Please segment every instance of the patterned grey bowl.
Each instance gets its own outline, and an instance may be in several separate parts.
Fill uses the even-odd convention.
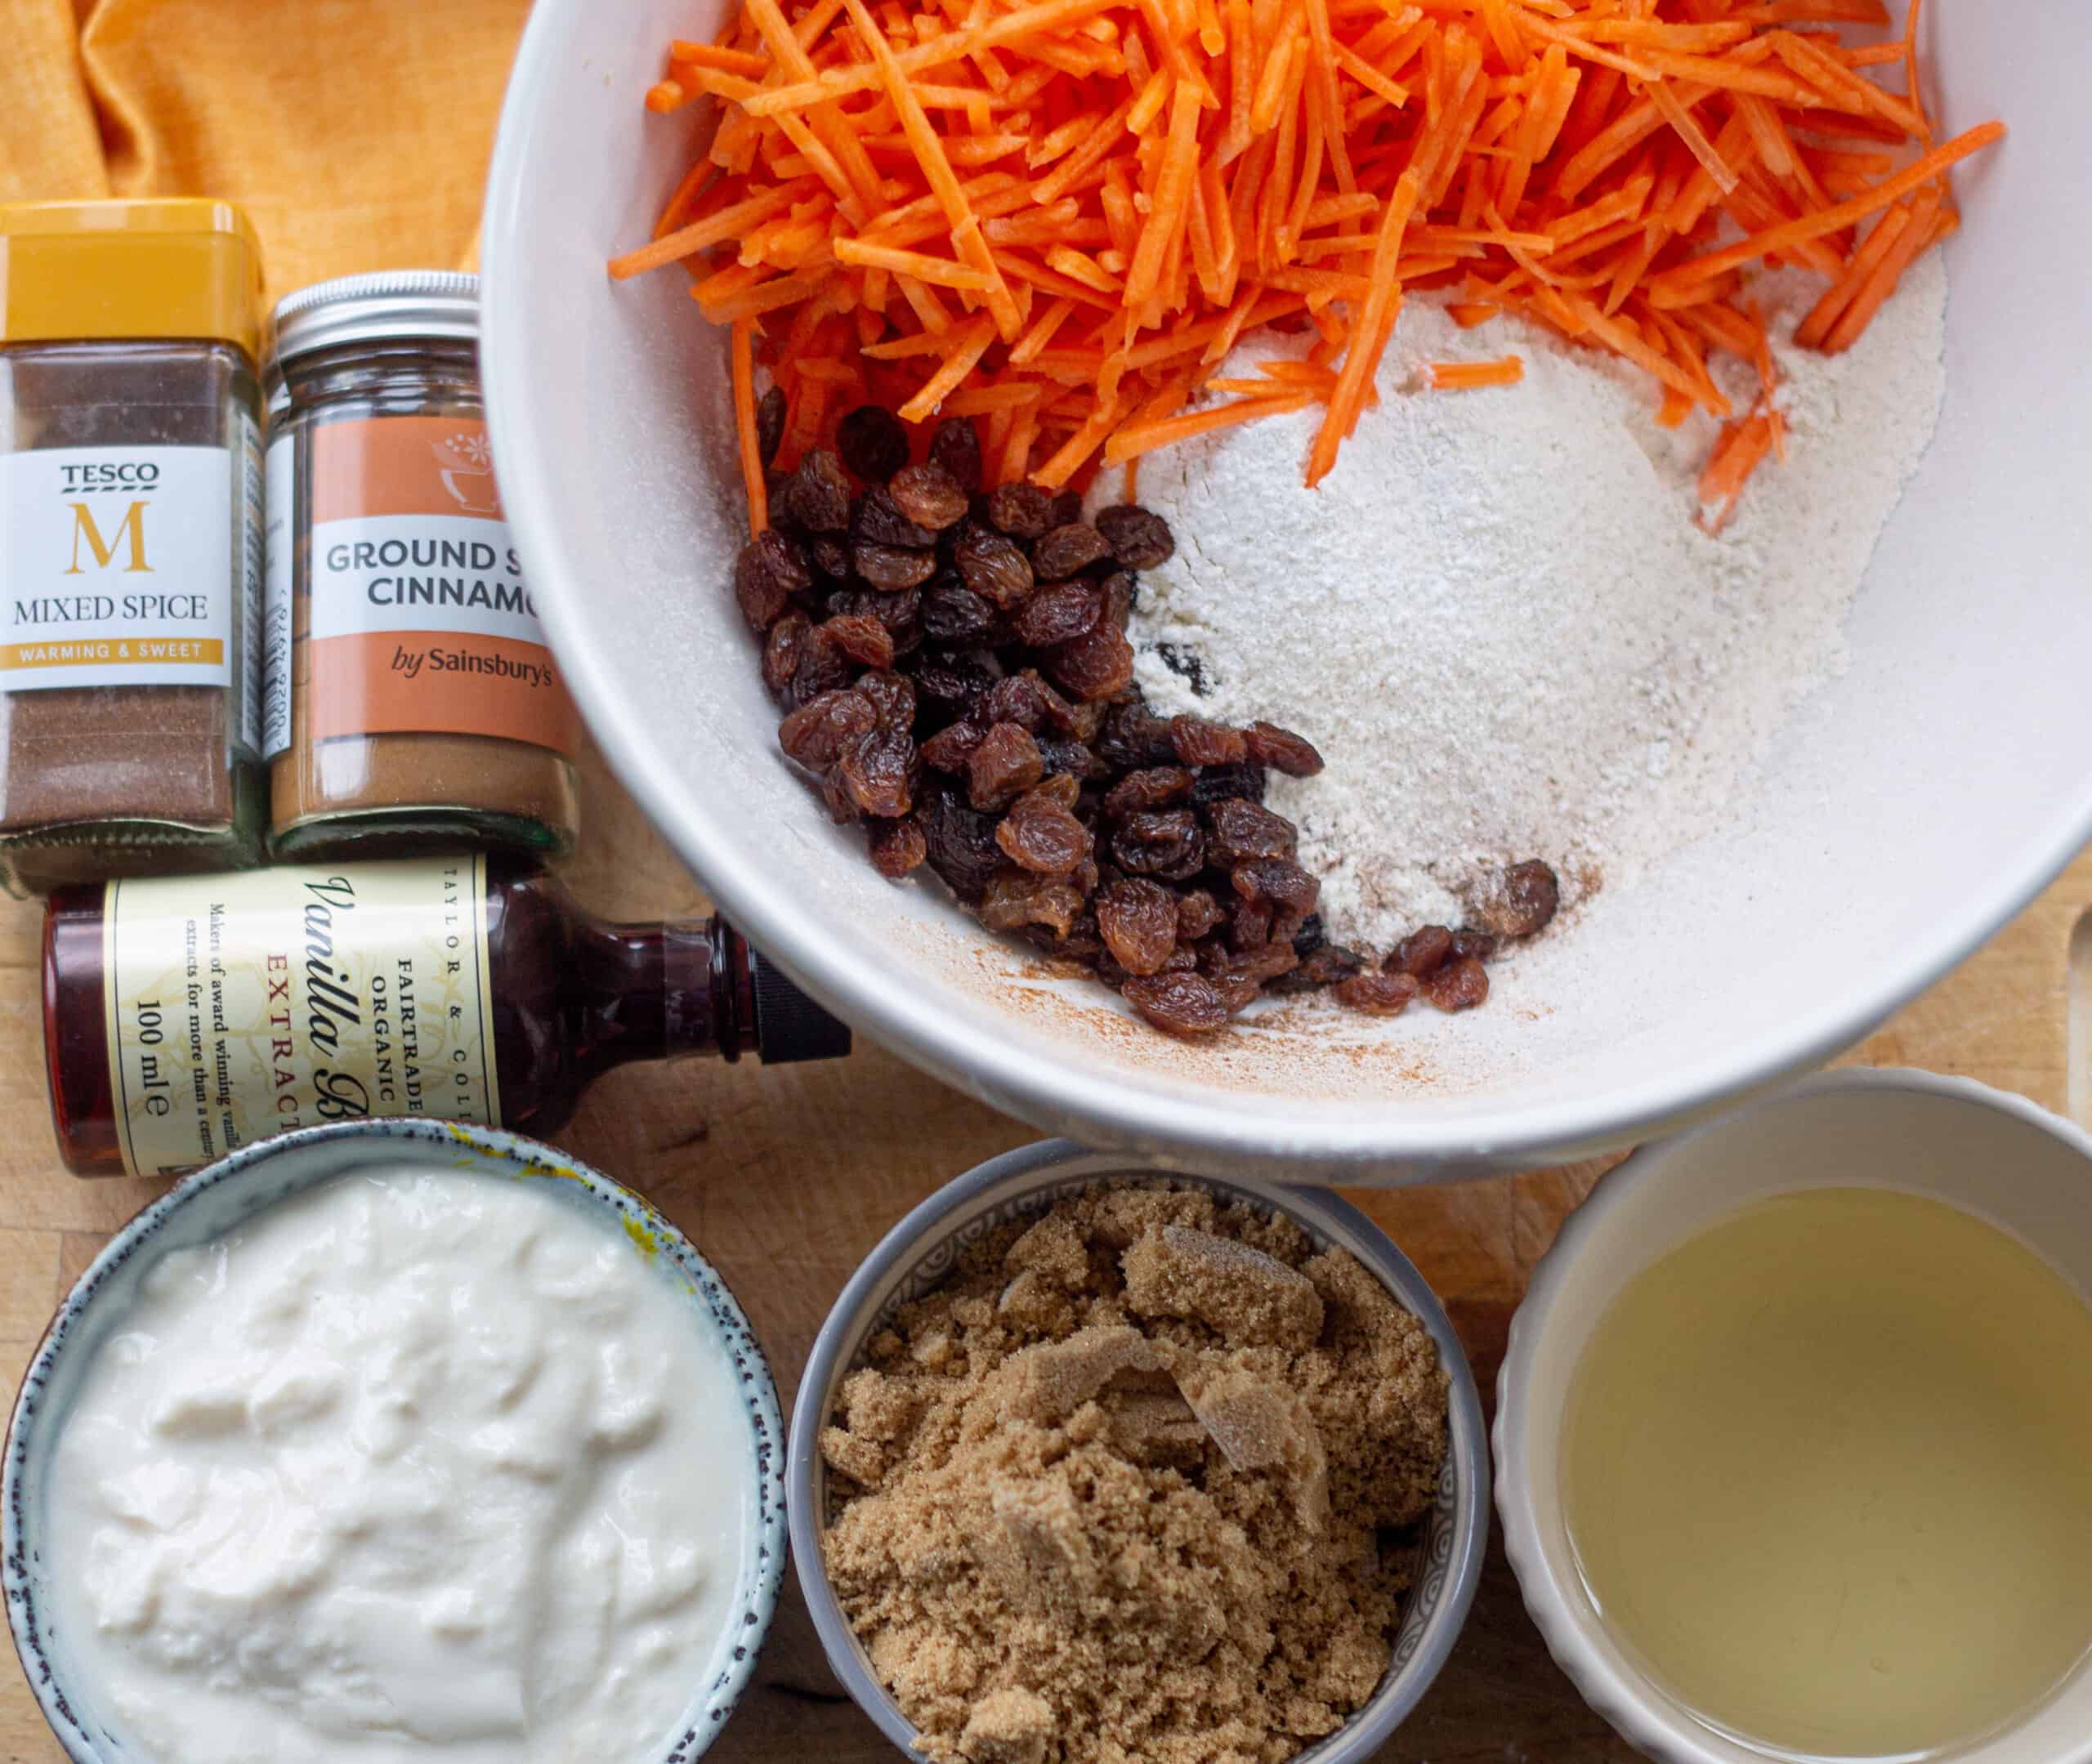
[[[1490,1461],[1477,1390],[1459,1341],[1439,1301],[1410,1262],[1366,1216],[1327,1190],[1263,1187],[1148,1166],[1128,1154],[1093,1154],[1064,1140],[1026,1147],[988,1162],[947,1185],[911,1212],[888,1234],[846,1286],[817,1337],[794,1402],[787,1474],[789,1529],[798,1577],[830,1664],[849,1693],[896,1746],[910,1750],[916,1732],[884,1689],[848,1625],[826,1578],[821,1540],[828,1505],[818,1439],[838,1388],[869,1338],[900,1305],[935,1288],[967,1248],[999,1226],[1038,1212],[1101,1181],[1172,1181],[1282,1214],[1300,1226],[1319,1247],[1343,1247],[1375,1275],[1430,1333],[1450,1376],[1449,1452],[1434,1510],[1424,1526],[1413,1590],[1394,1641],[1390,1667],[1373,1697],[1338,1731],[1298,1756],[1293,1764],[1363,1764],[1412,1711],[1449,1656],[1468,1612],[1481,1572],[1489,1521]]]
[[[682,1233],[637,1195],[599,1172],[539,1143],[506,1132],[419,1119],[355,1121],[297,1130],[242,1150],[182,1181],[134,1217],[103,1250],[60,1305],[21,1384],[8,1431],[0,1490],[0,1579],[17,1654],[47,1720],[74,1764],[146,1764],[142,1756],[98,1717],[92,1682],[72,1670],[63,1638],[46,1619],[47,1572],[40,1543],[45,1481],[62,1421],[96,1349],[118,1328],[145,1271],[166,1252],[207,1243],[275,1203],[375,1160],[545,1181],[547,1191],[620,1236],[629,1236],[691,1303],[694,1324],[721,1342],[740,1377],[748,1427],[747,1449],[755,1466],[734,1602],[737,1613],[707,1661],[693,1664],[691,1698],[665,1747],[639,1760],[603,1760],[601,1764],[691,1764],[716,1739],[749,1680],[776,1608],[785,1556],[781,1418],[771,1371],[744,1313],[724,1283]]]

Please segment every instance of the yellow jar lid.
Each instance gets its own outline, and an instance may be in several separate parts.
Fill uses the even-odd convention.
[[[263,316],[261,251],[244,211],[227,201],[186,198],[0,205],[0,342],[128,338],[219,340],[235,344],[258,363],[262,354]]]

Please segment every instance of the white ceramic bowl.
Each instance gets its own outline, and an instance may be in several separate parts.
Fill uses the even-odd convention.
[[[45,1717],[74,1764],[152,1764],[107,1717],[92,1677],[77,1666],[67,1636],[55,1625],[43,1541],[47,1477],[69,1406],[99,1348],[118,1330],[145,1276],[167,1252],[208,1244],[274,1204],[373,1163],[539,1181],[545,1193],[603,1230],[649,1245],[649,1258],[689,1312],[692,1329],[728,1356],[741,1385],[744,1421],[732,1449],[746,1451],[750,1463],[730,1616],[707,1658],[689,1661],[689,1700],[656,1751],[599,1764],[693,1764],[719,1735],[752,1677],[776,1608],[786,1550],[781,1419],[770,1368],[737,1301],[684,1235],[639,1196],[593,1169],[537,1142],[504,1131],[420,1119],[369,1120],[307,1128],[260,1141],[185,1178],[136,1214],[105,1247],[60,1305],[23,1378],[7,1431],[0,1507],[0,1579],[17,1654]]]
[[[937,1286],[966,1248],[995,1229],[1100,1182],[1142,1181],[1159,1174],[1111,1154],[1093,1154],[1064,1141],[1023,1147],[976,1168],[933,1194],[892,1229],[847,1284],[820,1331],[798,1387],[791,1425],[786,1493],[795,1570],[829,1662],[851,1695],[888,1738],[913,1757],[915,1731],[887,1691],[847,1622],[825,1573],[822,1542],[827,1512],[825,1471],[818,1442],[838,1388],[870,1337],[901,1304]],[[1320,1245],[1346,1248],[1428,1329],[1449,1376],[1448,1449],[1434,1507],[1420,1530],[1412,1590],[1392,1645],[1391,1663],[1375,1694],[1339,1731],[1292,1760],[1290,1764],[1366,1764],[1414,1709],[1451,1655],[1467,1617],[1481,1576],[1488,1526],[1489,1455],[1478,1393],[1461,1343],[1442,1304],[1414,1266],[1369,1218],[1336,1195],[1319,1190],[1244,1189],[1218,1178],[1178,1173],[1172,1178],[1285,1215]]]
[[[2092,832],[2092,699],[2083,672],[2092,645],[2092,505],[2081,477],[2092,444],[2092,356],[2073,339],[2092,256],[2092,114],[2075,78],[2085,58],[2078,0],[2015,0],[2008,30],[1986,0],[1936,0],[1924,21],[1949,127],[2002,114],[2013,136],[1960,177],[1965,226],[1951,249],[1950,391],[1939,437],[1881,546],[1848,628],[1851,667],[1803,707],[1724,837],[1684,853],[1636,891],[1614,890],[1581,926],[1500,968],[1489,1007],[1456,1020],[1423,1011],[1316,1034],[1290,1007],[1280,1022],[1191,1047],[1141,1029],[1102,988],[1043,982],[1025,950],[977,931],[932,886],[891,886],[789,774],[728,579],[745,517],[726,440],[724,339],[702,323],[678,271],[611,285],[604,261],[642,239],[690,157],[694,116],[651,117],[641,105],[671,35],[709,35],[727,0],[538,0],[515,67],[493,166],[483,234],[485,386],[506,506],[566,676],[610,761],[722,906],[798,983],[856,1026],[966,1091],[1047,1129],[1191,1165],[1384,1180],[1568,1157],[1629,1143],[1848,1045],[2003,922]]]
[[[1571,1375],[1596,1324],[1621,1288],[1670,1248],[1754,1201],[1812,1187],[1881,1187],[1929,1195],[1992,1221],[2035,1248],[2083,1293],[2092,1288],[2092,1137],[2025,1101],[1973,1083],[1913,1070],[1829,1074],[1732,1112],[1717,1123],[1638,1153],[1610,1172],[1569,1221],[1537,1269],[1513,1323],[1500,1381],[1495,1439],[1497,1500],[1509,1556],[1529,1610],[1555,1658],[1593,1707],[1643,1753],[1665,1764],[1763,1764],[1770,1755],[1713,1732],[1652,1681],[1607,1632],[1580,1581],[1560,1506],[1558,1449]],[[1956,1764],[2092,1764],[2092,1665],[2082,1664],[2053,1697],[2010,1731],[1953,1754]]]

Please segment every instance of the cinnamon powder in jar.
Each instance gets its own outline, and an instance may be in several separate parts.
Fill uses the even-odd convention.
[[[273,851],[282,856],[498,846],[552,854],[571,848],[579,819],[574,759],[579,725],[543,636],[506,526],[487,444],[476,367],[477,282],[467,275],[415,271],[348,278],[302,291],[279,305],[271,391],[266,713]]]

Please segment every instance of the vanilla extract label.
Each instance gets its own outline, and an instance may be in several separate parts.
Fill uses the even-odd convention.
[[[498,1126],[484,857],[360,864],[350,870],[295,865],[236,874],[109,883],[103,930],[105,1023],[120,1150],[132,1174],[168,1174],[212,1161],[253,1141],[297,1127],[378,1116],[419,1116]]]

